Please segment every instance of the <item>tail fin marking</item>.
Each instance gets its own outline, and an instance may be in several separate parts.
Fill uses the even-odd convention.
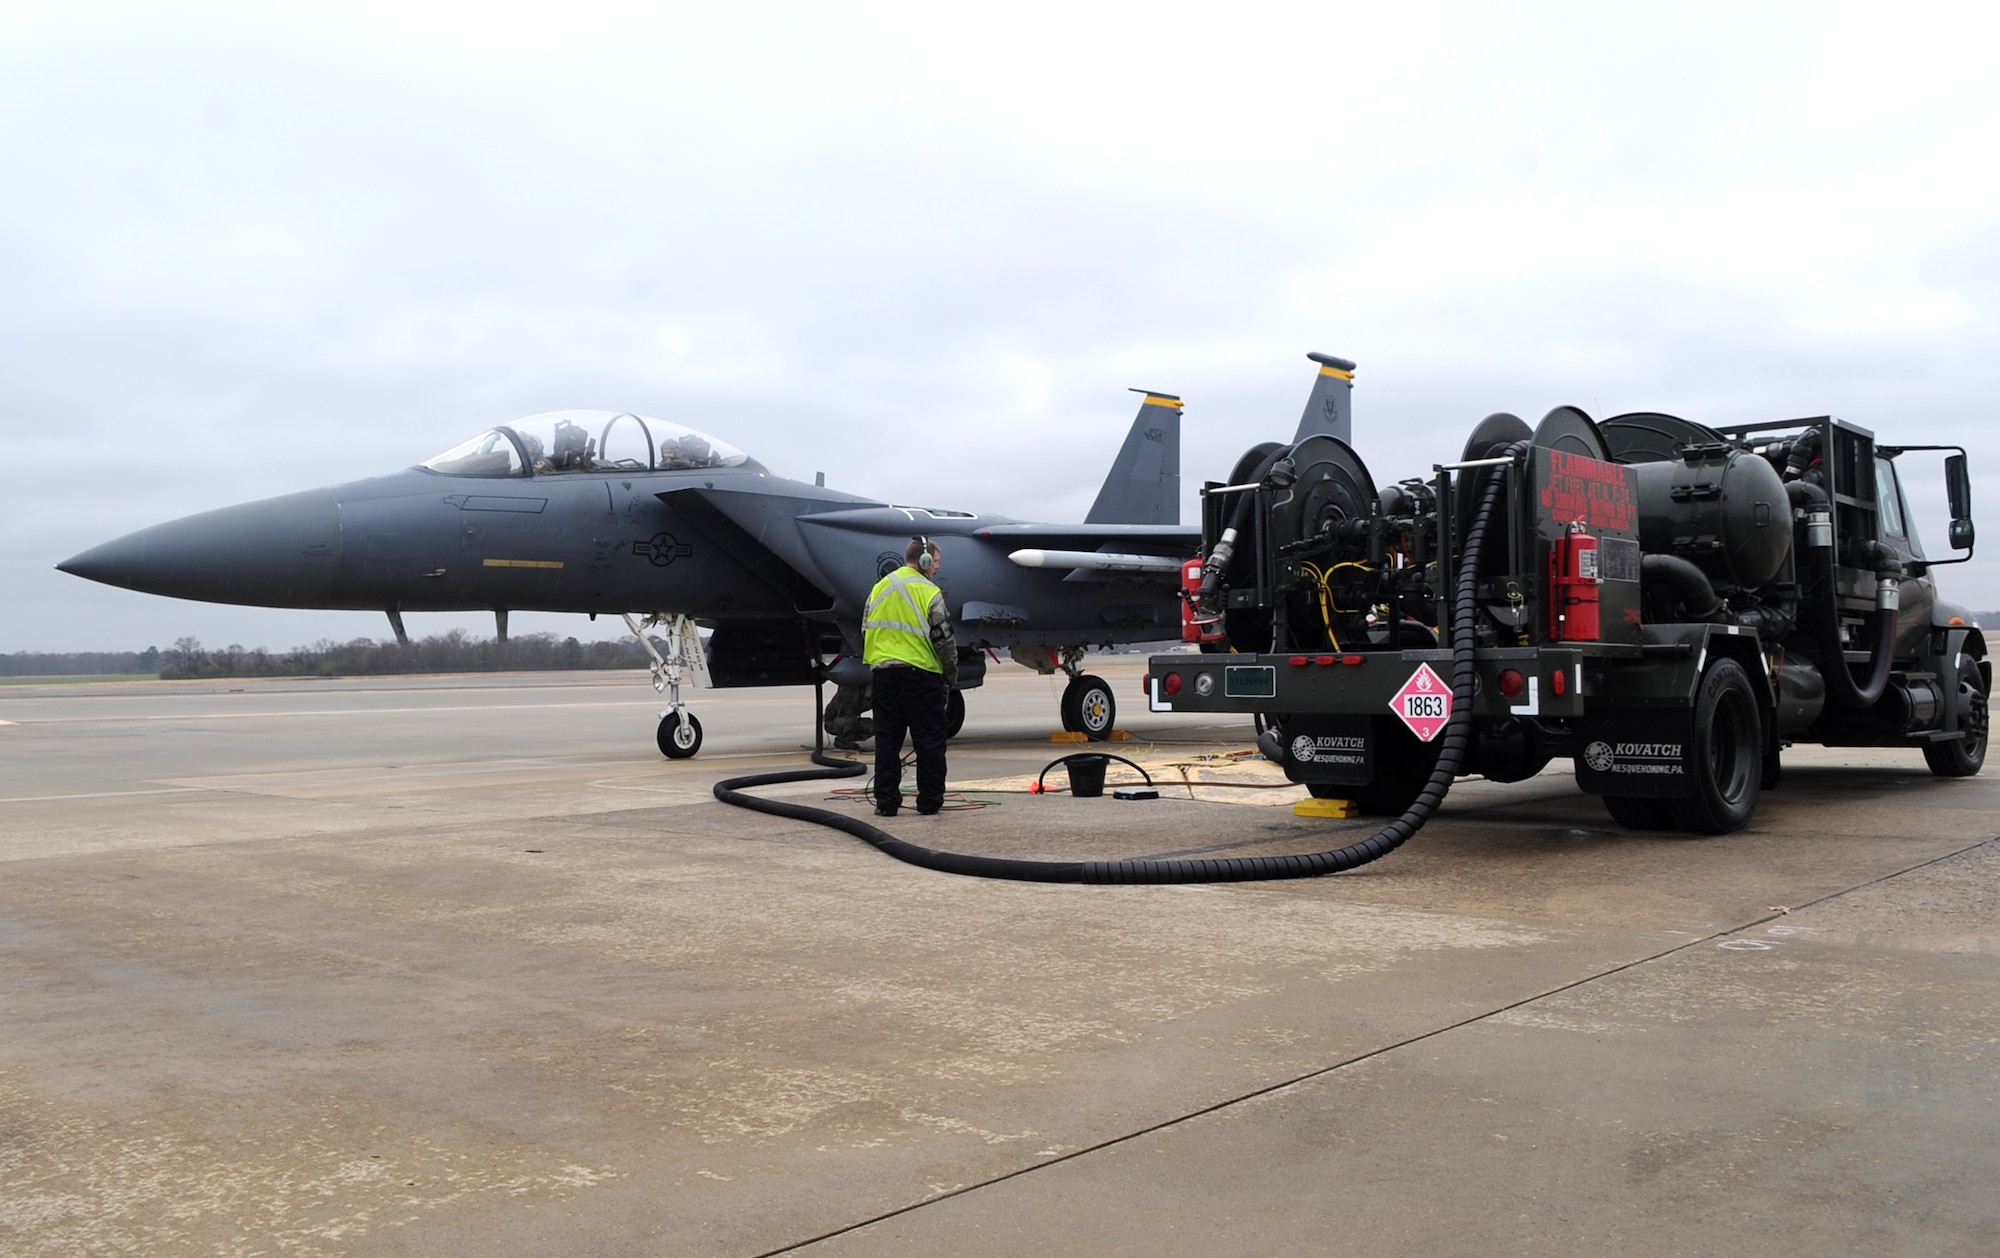
[[[1321,365],[1294,437],[1294,443],[1316,434],[1332,435],[1345,443],[1352,444],[1351,404],[1352,382],[1356,364],[1348,360],[1319,353],[1308,353],[1307,358]]]
[[[1180,517],[1180,428],[1183,402],[1176,396],[1135,389],[1145,396],[1124,442],[1084,522],[1090,524],[1157,524],[1178,525]]]

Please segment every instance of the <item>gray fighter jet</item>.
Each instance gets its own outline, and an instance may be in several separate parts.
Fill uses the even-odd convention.
[[[77,576],[156,595],[254,606],[385,611],[400,641],[405,612],[493,610],[503,639],[509,610],[618,614],[653,653],[655,687],[671,693],[657,741],[669,758],[693,756],[703,736],[680,691],[687,681],[715,687],[838,684],[852,733],[869,671],[861,664],[861,611],[868,591],[916,534],[938,540],[946,558],[940,575],[960,645],[960,687],[978,687],[993,650],[1041,672],[1070,675],[1061,706],[1064,726],[1098,740],[1112,732],[1116,703],[1109,685],[1081,668],[1087,648],[1179,636],[1181,568],[1196,553],[1200,529],[1179,525],[1179,398],[1140,390],[1145,397],[1109,475],[1082,524],[1041,524],[958,511],[896,505],[780,477],[730,444],[678,424],[628,413],[557,411],[492,428],[418,466],[391,475],[224,508],[151,527],[88,550],[57,565]],[[952,732],[963,722],[963,696],[953,693]]]
[[[946,557],[939,580],[955,620],[961,690],[977,687],[998,650],[1040,673],[1069,675],[1060,707],[1063,727],[1100,741],[1115,727],[1116,699],[1107,682],[1082,670],[1087,649],[1181,636],[1184,574],[1200,543],[1200,528],[1179,525],[1180,398],[1137,389],[1144,398],[1109,475],[1082,524],[1044,524],[935,508],[900,506],[778,477],[733,446],[678,424],[624,412],[550,412],[490,429],[418,466],[390,475],[211,511],[128,534],[57,564],[64,572],[141,592],[212,602],[278,607],[385,611],[399,641],[407,641],[402,612],[491,610],[504,640],[509,610],[618,614],[654,656],[654,686],[669,696],[656,741],[671,759],[695,755],[703,732],[682,696],[682,686],[837,685],[825,728],[852,737],[866,703],[860,622],[865,595],[915,535],[938,540]],[[1320,368],[1293,441],[1319,431],[1350,439],[1352,361],[1311,353]],[[955,735],[964,718],[964,697],[953,691],[949,727]]]

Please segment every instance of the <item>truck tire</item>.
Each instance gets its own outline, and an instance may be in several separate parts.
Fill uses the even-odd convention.
[[[1441,739],[1426,744],[1394,717],[1378,717],[1374,728],[1377,750],[1375,779],[1368,785],[1344,788],[1362,816],[1395,816],[1407,811],[1424,789],[1436,765],[1442,746]]]
[[[1958,723],[1965,735],[1958,740],[1926,744],[1922,751],[1932,772],[1939,777],[1966,777],[1976,775],[1983,765],[1989,727],[1988,695],[1976,660],[1961,655],[1958,701]]]
[[[1675,823],[1668,805],[1671,801],[1649,797],[1607,796],[1601,797],[1609,815],[1624,827],[1634,830],[1659,830],[1668,828]]]
[[[1731,833],[1747,825],[1755,808],[1761,780],[1763,743],[1756,695],[1741,664],[1724,657],[1708,665],[1697,695],[1688,759],[1696,787],[1691,797],[1668,801],[1675,822],[1682,830],[1706,834]]]

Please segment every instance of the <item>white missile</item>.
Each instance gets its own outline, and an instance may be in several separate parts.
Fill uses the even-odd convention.
[[[1098,571],[1178,573],[1184,561],[1173,557],[1151,555],[1061,550],[1023,549],[1011,552],[1008,557],[1014,564],[1026,568],[1056,568]]]

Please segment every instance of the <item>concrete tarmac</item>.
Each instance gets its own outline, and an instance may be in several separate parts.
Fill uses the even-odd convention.
[[[651,746],[660,701],[629,674],[0,688],[0,1254],[997,1254],[1992,1253],[2000,1222],[2000,784],[1932,779],[1917,753],[1795,749],[1748,832],[1716,839],[1624,832],[1560,770],[1521,784],[1460,783],[1432,825],[1388,859],[1336,878],[1206,887],[1073,887],[974,881],[907,867],[836,831],[722,806],[709,793],[718,778],[803,763],[811,700],[805,691],[698,692],[707,743],[697,760],[667,763]],[[1249,747],[1248,728],[1144,713],[1134,663],[1112,663],[1131,755],[1174,784],[1150,803],[1024,793],[1047,761],[1059,686],[1015,669],[994,669],[950,755],[972,807],[884,823],[912,842],[967,852],[1062,858],[1299,852],[1344,845],[1374,826],[1293,817],[1283,790],[1178,785],[1245,775],[1217,756]],[[848,782],[775,787],[765,793],[865,813]]]

